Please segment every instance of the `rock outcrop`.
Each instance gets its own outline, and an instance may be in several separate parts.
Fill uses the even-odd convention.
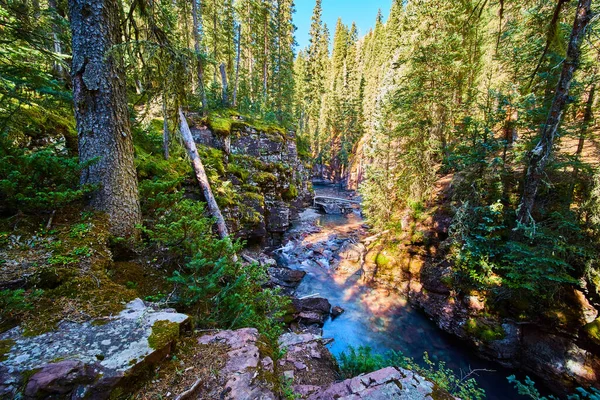
[[[160,310],[137,299],[128,304],[120,314],[114,317],[81,324],[63,321],[57,330],[33,337],[23,336],[21,329],[17,327],[0,335],[0,341],[8,345],[0,363],[0,398],[14,398],[20,392],[27,398],[35,399],[40,398],[101,399],[108,398],[113,391],[130,383],[146,368],[161,361],[170,351],[188,317],[173,310]]]
[[[310,204],[312,200],[308,166],[299,158],[296,143],[295,133],[286,131],[279,127],[250,122],[239,116],[219,118],[219,124],[226,124],[226,129],[211,128],[211,118],[201,119],[190,115],[190,127],[195,141],[201,146],[218,150],[224,167],[219,173],[221,180],[232,183],[235,195],[223,200],[220,205],[229,229],[236,237],[264,242],[266,237],[266,244],[279,244],[284,233],[291,226],[291,221],[297,217],[300,210]]]
[[[361,375],[332,385],[324,389],[318,390],[307,398],[310,400],[331,400],[340,399],[353,400],[370,399],[427,400],[441,399],[448,400],[455,399],[454,397],[436,387],[436,385],[428,380],[413,372],[402,368],[388,367],[365,375]]]

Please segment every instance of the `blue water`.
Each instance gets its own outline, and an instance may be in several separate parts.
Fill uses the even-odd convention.
[[[463,343],[441,330],[421,312],[411,307],[403,297],[396,293],[367,286],[359,275],[348,276],[342,275],[312,263],[304,263],[292,257],[288,261],[291,268],[304,270],[308,273],[297,290],[297,297],[315,294],[328,299],[333,306],[339,305],[346,311],[334,320],[328,320],[324,326],[324,337],[335,338],[330,350],[337,355],[350,347],[369,346],[376,352],[385,353],[391,350],[400,351],[406,356],[412,357],[418,362],[422,362],[423,354],[427,352],[431,360],[444,362],[460,376],[474,369],[492,370],[496,372],[480,372],[475,376],[479,384],[486,391],[487,399],[496,400],[522,399],[505,378],[514,372],[478,357]],[[323,229],[322,235],[329,230],[342,227],[346,224],[356,225],[362,221],[356,213],[348,216],[330,215],[319,216],[317,222]]]

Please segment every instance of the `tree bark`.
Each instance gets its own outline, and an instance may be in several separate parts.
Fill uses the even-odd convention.
[[[580,58],[580,47],[587,26],[591,18],[591,0],[579,0],[574,23],[568,46],[567,53],[551,107],[545,124],[541,134],[541,139],[534,149],[528,153],[529,163],[524,183],[524,189],[518,211],[517,221],[523,224],[530,222],[532,218],[531,214],[534,206],[537,193],[545,168],[551,156],[554,142],[565,106],[568,98],[569,90],[574,73],[578,67]]]
[[[69,0],[69,12],[72,37],[72,74],[74,105],[79,137],[79,157],[82,164],[97,160],[82,170],[81,183],[100,186],[92,195],[90,203],[92,207],[108,214],[110,232],[114,235],[125,237],[137,236],[136,225],[140,224],[141,219],[136,172],[134,164],[134,151],[129,119],[129,112],[127,104],[125,75],[122,67],[110,52],[113,46],[120,43],[121,35],[118,0]]]
[[[59,15],[58,11],[57,2],[56,0],[48,0],[48,6],[52,11],[54,13],[52,26],[53,46],[54,52],[57,54],[62,54],[62,46],[59,35],[60,33],[60,29],[57,23],[55,22]],[[63,67],[59,61],[55,62],[53,67],[57,76],[64,78],[64,71]]]
[[[170,140],[169,138],[168,121],[167,104],[166,95],[163,91],[162,107],[163,119],[163,150],[164,160],[168,160],[170,156],[169,151],[169,144]]]
[[[200,34],[201,9],[198,5],[198,0],[192,0],[192,11],[194,30],[194,49],[198,58],[196,68],[197,66],[198,88],[198,93],[201,97],[203,115],[207,113],[207,99],[206,92],[204,86],[204,67],[200,52],[201,50],[200,45],[201,41]]]
[[[241,51],[241,24],[239,24],[238,27],[238,41],[237,39],[238,44],[236,58],[236,65],[235,80],[233,92],[233,106],[236,107],[237,105],[237,95],[239,80],[240,65]]]
[[[224,238],[228,236],[228,230],[223,217],[212,192],[206,173],[199,155],[187,121],[181,107],[179,110],[180,125],[180,129],[184,144],[192,163],[193,168],[200,187],[203,192],[210,213],[216,221],[217,230],[220,238]]]
[[[220,66],[220,71],[222,83],[222,101],[224,106],[227,107],[229,102],[228,99],[228,87],[226,69],[225,63],[221,63]]]

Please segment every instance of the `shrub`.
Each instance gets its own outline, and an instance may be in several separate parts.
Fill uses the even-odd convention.
[[[14,147],[4,139],[0,137],[0,201],[9,211],[36,212],[54,210],[81,199],[87,194],[93,191],[94,187],[90,185],[79,186],[80,171],[95,161],[83,165],[79,164],[77,157],[72,157],[53,147],[49,147],[32,151]]]

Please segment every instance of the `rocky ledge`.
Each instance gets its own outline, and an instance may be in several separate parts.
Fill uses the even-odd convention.
[[[217,198],[229,229],[236,237],[263,242],[266,237],[267,246],[279,244],[283,235],[301,210],[312,202],[311,186],[308,179],[309,167],[298,155],[295,133],[274,125],[266,125],[248,120],[238,115],[202,118],[190,114],[191,129],[194,139],[199,146],[200,157],[208,164],[215,163],[219,182],[227,182],[233,190]]]
[[[334,358],[325,346],[329,340],[310,333],[301,334],[287,333],[281,336],[279,340],[280,348],[285,351],[283,357],[274,364],[271,358],[261,353],[258,332],[254,329],[241,329],[234,331],[222,331],[199,338],[198,342],[205,345],[226,344],[229,348],[225,365],[219,372],[222,386],[209,388],[209,392],[202,392],[199,386],[186,391],[186,398],[257,399],[272,400],[281,398],[273,392],[274,386],[273,382],[286,382],[298,398],[316,400],[400,399],[404,400],[455,399],[431,382],[412,371],[399,368],[390,367],[342,381],[337,381],[338,369]]]
[[[15,398],[19,392],[27,399],[49,398],[90,399],[105,399],[117,390],[138,379],[138,375],[147,368],[161,361],[171,350],[173,344],[179,336],[180,330],[188,321],[188,316],[168,309],[160,310],[137,299],[128,304],[124,310],[117,316],[85,323],[62,322],[57,330],[34,337],[24,336],[22,330],[18,327],[0,335],[3,351],[0,357],[0,398]]]

